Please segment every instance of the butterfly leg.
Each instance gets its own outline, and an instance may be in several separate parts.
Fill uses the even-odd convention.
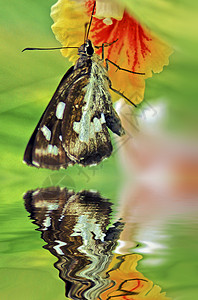
[[[120,70],[135,74],[141,75],[145,75],[145,73],[137,72],[132,71],[124,68],[121,68],[121,67],[110,60],[106,58],[105,60],[106,64],[106,68],[108,71],[108,66],[109,64],[107,63],[110,63],[116,67],[117,67],[117,70]]]
[[[104,48],[110,46],[119,40],[117,38],[116,40],[110,43],[104,43],[100,46],[93,46],[97,49],[103,48],[102,49],[102,60],[104,60]]]
[[[112,85],[111,81],[109,79],[109,88],[120,96],[127,100],[127,101],[136,107],[138,106],[134,103],[122,93],[119,91],[113,88]]]

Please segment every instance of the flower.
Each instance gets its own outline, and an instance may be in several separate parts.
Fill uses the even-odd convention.
[[[118,3],[112,0],[97,0],[95,12],[91,26],[89,37],[95,46],[100,46],[104,43],[111,43],[117,41],[105,49],[105,57],[112,61],[121,67],[131,71],[145,73],[145,75],[138,75],[123,71],[116,72],[117,68],[109,63],[109,77],[112,82],[112,87],[123,92],[133,102],[137,104],[143,100],[145,87],[145,79],[151,77],[153,72],[158,73],[162,71],[164,65],[168,65],[169,61],[169,57],[172,52],[171,47],[157,37],[145,26],[139,23],[131,13],[125,9]],[[63,46],[80,46],[83,42],[85,33],[84,24],[89,21],[93,8],[94,0],[87,0],[81,1],[59,0],[52,8],[51,15],[54,21],[52,29],[57,39],[61,42]],[[74,62],[77,58],[77,52],[70,49],[63,49],[62,54],[69,57]],[[97,54],[101,55],[101,49],[96,49]]]

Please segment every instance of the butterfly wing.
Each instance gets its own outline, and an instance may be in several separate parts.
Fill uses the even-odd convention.
[[[103,111],[105,108],[105,100],[100,91],[100,83],[92,76],[92,72],[90,70],[89,73],[84,75],[77,81],[73,85],[69,92],[67,100],[67,105],[64,113],[62,125],[63,142],[63,146],[69,158],[77,163],[85,166],[98,163],[112,154],[112,146],[110,136],[107,127]]]
[[[102,125],[102,129],[101,132],[93,132],[93,122],[91,122],[92,127],[91,131],[87,132],[86,136],[89,140],[79,140],[80,136],[79,133],[74,130],[73,122],[79,122],[82,118],[83,108],[86,104],[84,99],[86,87],[89,83],[90,79],[90,73],[91,61],[86,61],[77,68],[71,67],[64,76],[54,94],[36,127],[27,145],[24,156],[24,162],[32,166],[57,170],[61,168],[67,168],[68,165],[78,163],[85,165],[96,164],[106,157],[111,156],[112,148],[110,137],[106,126]],[[98,116],[97,104],[89,108],[89,115],[93,118]],[[87,131],[87,127],[86,120],[84,120],[84,124],[81,129]],[[91,100],[94,101],[94,95]]]
[[[66,168],[70,164],[74,163],[69,159],[62,146],[61,133],[61,127],[62,119],[57,117],[57,113],[61,114],[59,102],[60,103],[65,103],[67,96],[68,91],[73,82],[75,81],[79,74],[74,73],[74,67],[71,67],[66,73],[62,79],[59,85],[47,107],[43,114],[34,131],[29,141],[25,151],[24,158],[24,162],[29,165],[38,167],[54,169],[55,170],[61,168]],[[58,104],[59,106],[59,111],[57,112]]]
[[[24,160],[27,164],[38,167],[54,169],[67,168],[68,165],[77,163],[85,166],[98,163],[112,154],[112,146],[110,136],[107,127],[120,136],[122,129],[119,118],[113,108],[110,95],[108,90],[109,84],[106,75],[106,70],[93,60],[80,58],[77,62],[75,66],[69,69],[61,81],[30,139],[25,151]]]

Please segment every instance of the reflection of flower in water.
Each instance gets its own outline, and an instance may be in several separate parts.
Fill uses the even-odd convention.
[[[136,270],[138,260],[143,257],[137,254],[121,255],[112,254],[125,224],[119,220],[110,227],[111,202],[104,198],[97,192],[84,191],[77,193],[73,191],[69,191],[65,188],[53,187],[27,192],[24,197],[25,201],[25,206],[32,220],[39,228],[43,240],[47,243],[44,247],[59,259],[54,265],[59,271],[59,276],[65,283],[66,296],[73,299],[95,300],[100,299],[104,300],[111,299],[145,299],[158,300],[167,299],[165,293],[161,293],[161,289]]]
[[[171,48],[157,37],[147,28],[141,24],[126,10],[112,0],[106,1],[96,1],[96,15],[93,19],[90,32],[90,37],[94,45],[98,46],[105,42],[110,43],[116,40],[118,41],[105,49],[105,57],[122,67],[137,72],[145,72],[145,76],[131,74],[123,71],[115,72],[117,69],[111,65],[109,72],[113,87],[124,92],[133,102],[138,103],[142,101],[144,96],[145,83],[145,79],[152,76],[152,72],[158,73],[162,71],[164,65],[168,65],[168,58],[172,52]],[[58,40],[65,46],[78,46],[83,43],[84,37],[84,24],[89,21],[90,14],[91,14],[94,2],[93,0],[79,1],[59,0],[52,8],[51,15],[54,21],[52,28]],[[72,61],[76,60],[77,56],[73,49],[66,49],[61,51],[64,56],[69,56]],[[101,48],[95,52],[101,54]]]
[[[122,256],[118,255],[114,255],[113,259],[109,267],[107,272],[110,277],[111,281],[115,284],[110,288],[101,294],[100,296],[102,300],[109,300],[114,299],[119,300],[123,299],[124,300],[141,300],[145,299],[150,300],[167,300],[172,298],[166,297],[165,292],[161,293],[161,289],[158,285],[153,285],[153,282],[148,279],[142,274],[136,270],[137,265],[138,261],[143,257],[137,254],[130,254],[128,255],[124,255]]]

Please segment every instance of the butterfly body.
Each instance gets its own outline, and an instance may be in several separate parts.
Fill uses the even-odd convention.
[[[68,70],[62,79],[31,137],[26,149],[24,156],[24,161],[29,165],[44,168],[54,169],[65,168],[76,163],[85,166],[95,164],[110,156],[112,151],[112,146],[109,133],[107,127],[120,136],[124,134],[119,117],[113,107],[110,93],[109,92],[109,80],[107,71],[98,55],[95,54],[90,40],[87,40],[78,50],[79,58],[74,66]]]

